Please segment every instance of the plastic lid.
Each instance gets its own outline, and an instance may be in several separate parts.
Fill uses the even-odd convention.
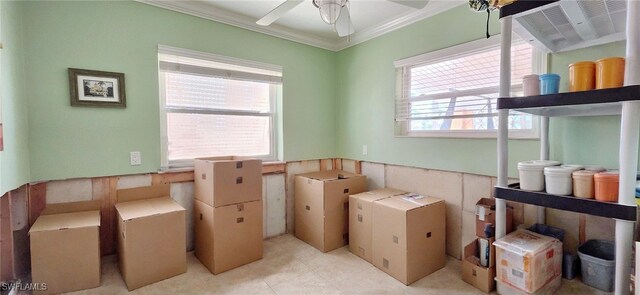
[[[617,171],[609,171],[605,172],[601,172],[597,173],[594,175],[594,179],[596,179],[606,181],[619,181],[619,172]]]
[[[571,64],[568,66],[569,68],[574,67],[587,66],[591,67],[595,67],[595,63],[592,61],[579,61],[581,62],[576,62]]]
[[[566,167],[558,166],[550,166],[544,168],[544,173],[545,175],[554,176],[560,175],[561,176],[570,176],[575,170],[576,169]]]
[[[532,160],[530,161],[518,162],[518,167],[519,169],[523,168],[525,169],[530,168],[541,169],[548,166],[555,166],[560,165],[560,162],[556,161],[542,160]]]
[[[603,167],[594,165],[585,165],[584,168],[584,170],[591,171],[600,172],[605,171],[607,170]]]
[[[560,79],[560,76],[557,74],[543,74],[539,76],[540,81],[541,80],[548,79]]]
[[[604,62],[608,61],[612,61],[616,60],[625,61],[625,58],[621,57],[606,57],[608,58],[604,58],[597,60],[596,59],[596,63]]]
[[[561,167],[568,168],[570,168],[574,170],[575,171],[584,169],[584,167],[583,165],[569,164],[563,164],[565,165],[561,165]]]
[[[598,173],[597,171],[585,170],[577,170],[579,171],[574,171],[572,175],[574,176],[572,177],[586,177],[591,178],[597,173]]]

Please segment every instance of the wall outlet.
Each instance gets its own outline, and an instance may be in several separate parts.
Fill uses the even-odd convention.
[[[134,152],[130,152],[130,165],[134,166],[141,165],[141,153],[138,151],[132,151]]]
[[[367,155],[368,153],[368,147],[367,145],[363,145],[362,148],[362,153],[363,155]]]

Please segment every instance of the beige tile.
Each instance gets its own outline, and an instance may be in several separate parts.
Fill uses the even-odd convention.
[[[463,174],[463,210],[470,212],[475,212],[475,206],[478,200],[483,198],[491,197],[492,191],[491,178],[487,176],[483,176],[471,174]]]
[[[585,234],[586,240],[593,239],[615,240],[615,220],[613,219],[589,215],[585,215],[586,219]]]
[[[264,209],[264,237],[271,237],[281,235],[286,232],[286,205],[285,201],[286,197],[285,192],[285,174],[275,174],[273,175],[267,175],[263,177],[264,195],[263,199]]]
[[[385,187],[385,165],[383,164],[368,162],[362,162],[361,165],[362,170],[362,174],[367,176],[368,190],[373,190]]]
[[[546,211],[546,224],[552,226],[559,228],[564,229],[565,232],[563,246],[563,250],[573,253],[576,253],[578,244],[579,228],[579,213],[577,213],[547,208]]]
[[[285,281],[272,287],[276,294],[292,295],[315,294],[341,294],[340,291],[316,274],[312,272],[308,272],[298,277],[294,280]]]
[[[427,188],[427,195],[439,198],[445,200],[446,204],[446,244],[447,254],[460,260],[462,243],[461,244],[462,230],[462,184],[462,173],[457,173],[433,170],[428,170],[426,178]]]
[[[185,214],[186,222],[186,241],[187,251],[194,251],[194,226],[193,224],[194,220],[193,214],[194,192],[194,182],[183,182],[181,183],[172,183],[170,186],[170,195],[172,199],[182,206],[186,210]]]
[[[296,280],[301,275],[311,271],[312,270],[294,256],[287,252],[283,252],[279,255],[270,257],[249,264],[248,266],[252,272],[264,280],[268,285],[272,287],[284,281]]]
[[[331,282],[335,282],[346,276],[350,276],[363,271],[367,268],[372,266],[367,262],[352,254],[348,250],[346,246],[330,252],[321,254],[307,260],[303,260],[303,263],[312,269],[312,270],[323,278]]]
[[[427,170],[418,168],[390,165],[385,165],[386,181],[386,186],[410,192],[413,192],[427,195],[428,191],[427,177]]]
[[[217,275],[210,276],[204,280],[202,287],[206,294],[273,294],[273,291],[262,278],[251,270],[249,266],[245,265]]]
[[[462,214],[462,230],[461,247],[460,249],[461,253],[466,245],[473,241],[476,237],[475,229],[476,217],[475,213],[463,211]]]
[[[461,280],[461,266],[460,261],[450,258],[449,258],[445,267],[420,280],[405,288],[405,294],[411,295],[426,294],[432,295],[443,294],[486,294]]]
[[[320,160],[309,160],[311,161],[289,162],[287,163],[286,186],[286,224],[288,233],[294,233],[294,222],[295,218],[294,213],[294,179],[295,175],[309,172],[320,171]]]
[[[336,281],[331,282],[344,294],[387,294],[392,295],[404,293],[405,285],[392,277],[370,265],[361,272],[357,272],[351,275],[340,278]]]

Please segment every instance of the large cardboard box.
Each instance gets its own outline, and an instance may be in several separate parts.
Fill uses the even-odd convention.
[[[562,254],[562,244],[559,240],[532,232],[527,230],[518,230],[494,242],[496,249],[497,279],[504,283],[529,293],[535,292],[557,277],[561,275]]]
[[[476,204],[476,236],[480,237],[489,238],[485,233],[485,228],[488,223],[494,227],[495,227],[495,219],[496,215],[495,208],[495,199],[489,198],[481,198]],[[507,206],[506,217],[506,234],[513,232],[513,208]]]
[[[489,267],[482,266],[480,259],[480,239],[476,239],[465,247],[463,252],[462,267],[462,279],[466,282],[486,293],[489,293],[495,289],[495,280],[494,280],[496,272],[494,252],[495,254],[495,249],[492,244],[494,240],[493,238],[485,240],[489,246],[489,261],[494,261],[489,264]]]
[[[294,212],[295,216],[295,236],[323,252],[328,252],[348,244],[348,220],[349,202],[348,198],[350,194],[356,194],[366,190],[366,180],[365,176],[337,170],[308,173],[296,175],[295,182]]]
[[[133,290],[186,272],[186,231],[185,209],[175,202],[169,196],[169,184],[164,184],[146,187],[118,190],[116,208],[118,219],[118,249],[120,270],[128,289]]]
[[[214,275],[244,265],[262,258],[263,254],[263,210],[262,201],[255,201],[219,207],[212,207],[200,201],[195,200],[194,208],[195,254],[199,259]]]
[[[445,251],[445,201],[436,198],[417,195],[405,195],[386,198],[373,203],[373,229],[372,233],[373,263],[378,268],[407,285],[412,283],[444,267],[446,262]]]
[[[349,250],[353,253],[365,260],[372,263],[372,222],[373,214],[372,210],[373,202],[378,200],[397,195],[405,194],[407,192],[391,188],[381,189],[350,195],[349,200]]]
[[[195,199],[196,199],[210,206],[217,207],[246,202],[262,200],[262,160],[230,156],[228,157],[219,157],[199,158],[194,160],[194,167]]]
[[[99,237],[100,215],[100,201],[48,204],[29,231],[30,239],[32,281],[35,285],[34,294],[55,294],[99,287],[101,270],[100,261],[100,244]]]

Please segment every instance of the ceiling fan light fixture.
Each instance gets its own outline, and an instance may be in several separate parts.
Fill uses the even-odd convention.
[[[334,25],[336,21],[339,17],[343,6],[346,4],[347,0],[313,0],[314,5],[319,8],[320,15],[323,21],[328,24]]]

